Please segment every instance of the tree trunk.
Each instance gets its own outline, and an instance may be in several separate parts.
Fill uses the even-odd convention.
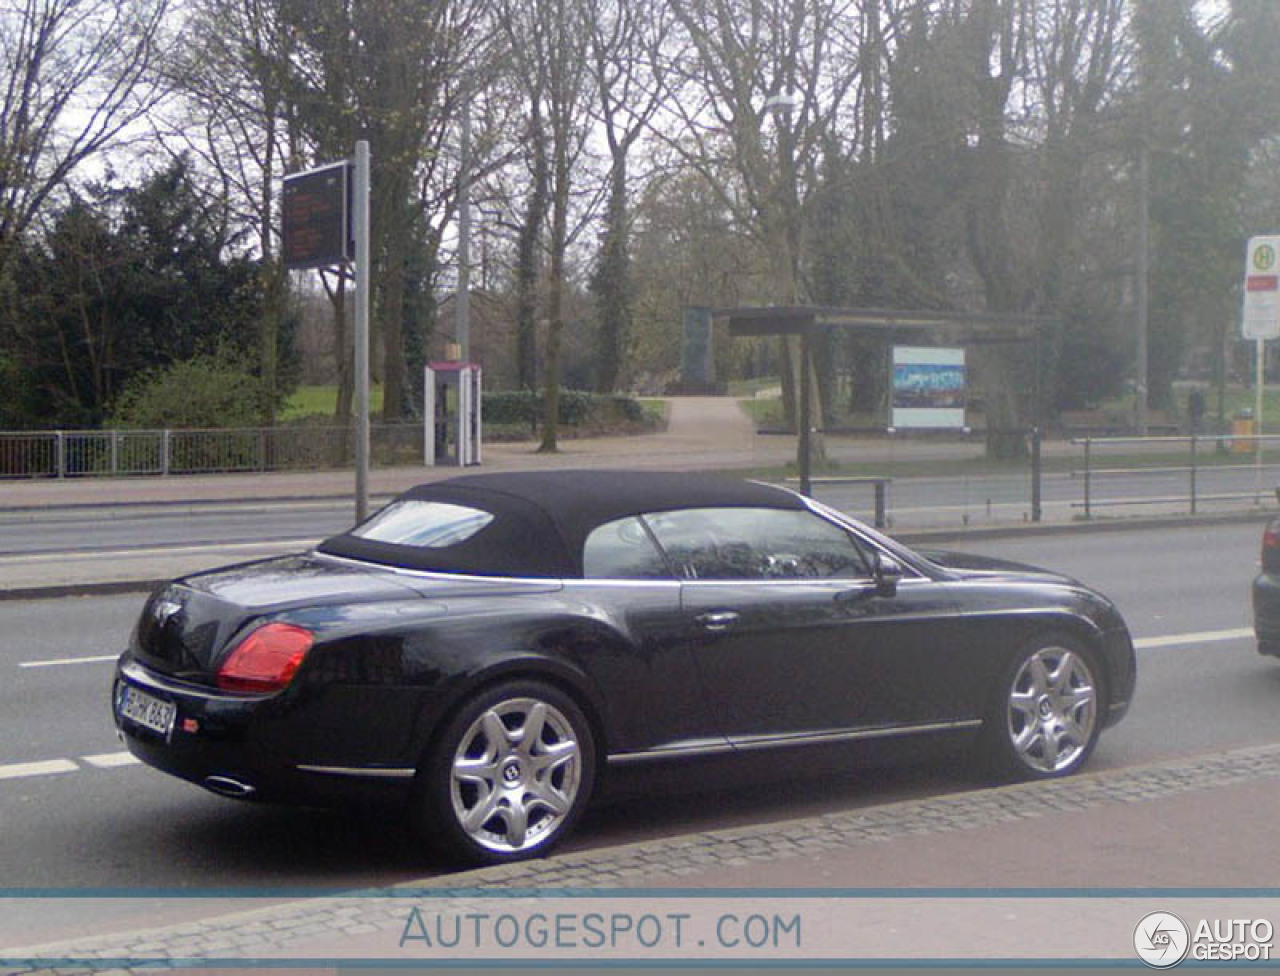
[[[606,217],[606,227],[599,282],[600,323],[596,381],[596,391],[609,394],[617,388],[630,337],[632,316],[630,290],[630,274],[627,236],[626,156],[624,148],[615,151],[610,182],[610,194]]]
[[[353,356],[349,348],[353,340],[348,325],[346,301],[346,277],[339,275],[336,280],[336,285],[330,288],[326,277],[326,291],[333,310],[334,332],[334,354],[337,376],[337,395],[334,416],[335,425],[345,426],[350,423],[354,398]]]
[[[561,134],[555,141],[554,197],[552,203],[551,252],[548,316],[549,320],[545,361],[542,439],[538,450],[541,454],[558,452],[557,438],[558,432],[562,334],[564,325],[563,314],[564,266],[568,240],[569,172],[567,139]]]
[[[537,325],[539,257],[538,248],[547,207],[547,164],[545,138],[539,102],[535,97],[531,110],[530,129],[533,157],[532,183],[529,192],[524,222],[518,240],[516,346],[515,351],[517,382],[521,389],[534,390],[537,383]]]
[[[378,300],[377,330],[381,334],[383,395],[382,420],[388,424],[404,419],[406,374],[403,328],[405,299],[405,257],[408,247],[408,178],[404,172],[383,170],[381,181],[375,179],[374,184],[383,183],[382,196],[376,211],[383,218],[373,236],[381,242],[379,262],[374,271],[380,286],[375,286],[374,293]]]

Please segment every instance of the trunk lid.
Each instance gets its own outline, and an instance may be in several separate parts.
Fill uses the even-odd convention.
[[[328,557],[304,554],[235,565],[179,579],[153,594],[144,607],[134,631],[130,650],[142,664],[165,675],[200,684],[214,684],[218,668],[234,640],[253,620],[280,615],[296,609],[423,600],[442,601],[485,595],[555,591],[563,585],[557,580],[538,582],[437,577],[422,578]]]

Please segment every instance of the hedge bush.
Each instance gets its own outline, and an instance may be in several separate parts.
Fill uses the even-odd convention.
[[[610,394],[599,394],[578,390],[564,389],[560,391],[558,418],[560,424],[577,427],[606,426],[624,422],[642,423],[646,421],[647,415],[642,405],[632,397]],[[543,402],[541,391],[517,390],[484,392],[483,397],[483,417],[486,423],[535,425],[541,422],[543,414]]]

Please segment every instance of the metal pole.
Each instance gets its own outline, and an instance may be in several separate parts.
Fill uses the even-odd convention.
[[[1197,436],[1193,433],[1190,439],[1190,512],[1193,516],[1197,511]]]
[[[370,241],[370,149],[367,140],[359,140],[355,146],[354,231],[356,267],[356,294],[353,339],[354,343],[355,453],[355,516],[358,523],[368,517],[368,485],[370,448],[369,329],[371,275],[372,259]]]
[[[1147,399],[1148,377],[1148,317],[1149,313],[1148,292],[1149,262],[1149,152],[1144,140],[1140,149],[1139,160],[1139,182],[1138,251],[1136,258],[1136,312],[1137,316],[1136,365],[1136,424],[1138,434],[1145,436],[1148,431],[1148,406]]]
[[[1033,522],[1038,523],[1042,521],[1042,446],[1041,433],[1039,427],[1033,427],[1031,433],[1032,490],[1031,509],[1031,518]]]
[[[1084,512],[1086,520],[1091,518],[1091,441],[1087,436],[1084,442]]]
[[[799,443],[798,447],[800,487],[801,493],[806,496],[811,496],[811,467],[810,444],[811,412],[811,337],[809,328],[805,328],[801,335],[801,381],[799,418],[800,422]]]
[[[1260,337],[1256,341],[1256,379],[1254,425],[1255,440],[1255,504],[1260,500],[1262,489],[1263,435],[1263,411],[1265,380],[1265,340]]]
[[[463,105],[462,111],[460,141],[460,168],[458,192],[458,210],[459,228],[457,286],[455,301],[455,334],[460,350],[460,360],[464,363],[470,362],[469,317],[469,288],[471,221],[470,194],[470,151],[471,129],[470,108],[469,103]]]

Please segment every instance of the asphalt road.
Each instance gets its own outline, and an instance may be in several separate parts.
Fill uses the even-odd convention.
[[[141,596],[112,596],[0,603],[0,887],[347,887],[404,881],[436,870],[391,810],[320,812],[257,807],[224,800],[123,759],[111,726],[107,701],[112,657],[126,642]],[[971,545],[973,549],[1061,569],[1103,589],[1118,601],[1139,640],[1139,690],[1129,718],[1102,738],[1092,768],[1114,768],[1225,747],[1280,740],[1280,663],[1257,656],[1249,634],[1248,585],[1257,565],[1258,525],[1030,537]],[[841,755],[792,753],[767,765],[712,763],[616,781],[572,842],[579,849],[736,823],[780,819],[972,787],[946,759],[887,770],[848,770]]]

